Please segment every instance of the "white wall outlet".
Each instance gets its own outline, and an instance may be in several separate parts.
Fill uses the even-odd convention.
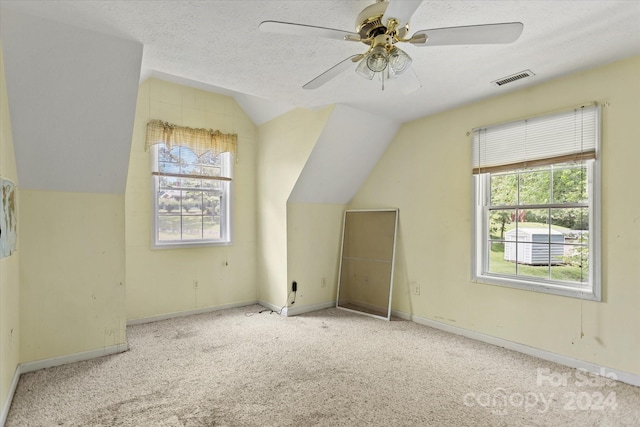
[[[193,288],[196,289],[198,288],[198,280],[193,280]]]
[[[420,285],[415,282],[411,282],[411,289],[413,294],[416,295],[420,295]]]
[[[325,288],[327,286],[326,279],[324,276],[321,280],[321,288]]]

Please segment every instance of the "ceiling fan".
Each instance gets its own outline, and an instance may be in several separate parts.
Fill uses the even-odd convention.
[[[524,24],[516,22],[450,27],[422,30],[418,31],[409,36],[409,20],[423,0],[378,0],[373,4],[368,6],[357,16],[355,32],[317,26],[269,20],[261,23],[259,29],[265,32],[297,36],[311,36],[355,42],[362,42],[370,47],[363,53],[354,55],[340,62],[305,84],[303,89],[316,89],[355,65],[355,72],[370,80],[377,75],[381,77],[383,91],[385,80],[394,79],[410,69],[412,59],[408,54],[396,46],[397,43],[406,43],[420,47],[451,45],[484,44],[504,44],[516,41],[522,32]]]

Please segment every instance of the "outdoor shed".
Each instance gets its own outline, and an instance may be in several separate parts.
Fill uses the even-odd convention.
[[[555,265],[563,263],[564,249],[564,234],[556,230],[545,228],[519,228],[509,231],[505,235],[505,241],[504,259],[508,261],[531,265]]]

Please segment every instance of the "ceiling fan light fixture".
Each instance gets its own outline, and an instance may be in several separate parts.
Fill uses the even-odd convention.
[[[395,76],[401,74],[408,69],[412,62],[412,58],[408,54],[402,50],[394,46],[389,53],[389,67],[392,71]]]
[[[366,63],[369,69],[374,72],[380,72],[384,70],[387,66],[389,61],[389,57],[385,46],[381,45],[376,45],[378,46],[373,47],[366,59]]]
[[[369,68],[368,63],[368,59],[369,55],[366,55],[358,64],[356,68],[356,72],[363,77],[371,81],[376,73]]]

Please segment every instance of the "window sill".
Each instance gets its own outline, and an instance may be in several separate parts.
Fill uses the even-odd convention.
[[[472,278],[473,283],[492,285],[519,289],[556,295],[594,301],[602,301],[599,292],[594,292],[590,289],[575,286],[535,281],[523,280],[497,276],[479,275]]]
[[[178,249],[198,248],[215,247],[221,247],[230,246],[233,244],[229,241],[216,241],[212,242],[187,242],[165,243],[158,244],[154,242],[151,246],[152,251],[153,250]]]

